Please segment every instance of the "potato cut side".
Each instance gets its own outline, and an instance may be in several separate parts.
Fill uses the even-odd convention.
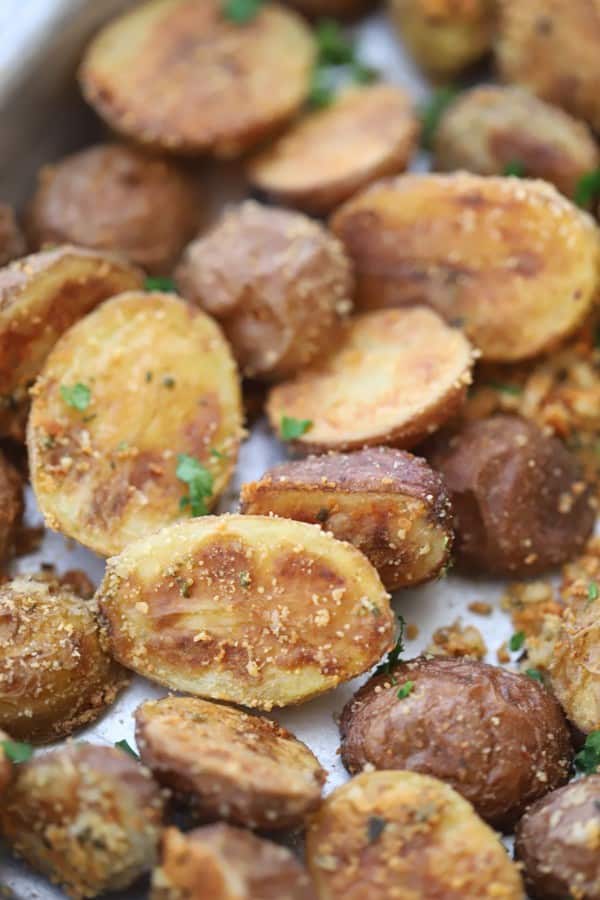
[[[344,450],[376,445],[413,446],[453,415],[463,402],[469,384],[474,357],[470,344],[460,331],[445,324],[435,312],[423,307],[376,311],[356,317],[345,328],[336,347],[327,359],[305,370],[293,379],[273,388],[268,396],[267,411],[273,428],[279,432],[283,417],[306,421],[311,423],[295,443],[296,447],[309,451]]]
[[[171,152],[192,155],[208,151],[224,157],[238,156],[280,126],[299,109],[308,94],[316,47],[310,31],[297,14],[274,3],[265,5],[252,20],[242,25],[227,18],[221,0],[149,0],[110,23],[96,36],[85,55],[79,75],[84,96],[111,127],[143,144],[155,146]]]
[[[448,175],[407,175],[380,182],[353,198],[335,214],[332,224],[354,261],[357,274],[357,306],[366,309],[428,303],[451,322],[459,322],[486,360],[516,362],[546,350],[575,330],[590,309],[598,293],[600,266],[600,234],[592,218],[561,196],[553,186],[541,181],[461,174]]]
[[[230,515],[179,522],[131,545],[111,561],[97,595],[106,622],[113,654],[132,670],[177,690],[263,709],[297,703],[324,692],[370,668],[393,644],[394,628],[389,599],[373,567],[358,550],[302,522],[257,516]]]
[[[66,246],[25,257],[0,270],[0,434],[22,439],[28,400],[28,390],[39,373],[48,354],[63,332],[102,301],[123,291],[140,287],[143,281],[143,273],[116,257],[70,246]]]
[[[226,485],[235,464],[241,432],[241,405],[239,381],[231,353],[217,325],[204,313],[171,294],[129,292],[113,298],[69,330],[55,346],[36,385],[28,429],[28,447],[32,483],[47,524],[105,556],[116,553],[133,540],[183,516],[203,513],[213,506]],[[176,475],[183,463],[183,479]]]
[[[301,120],[271,147],[250,162],[249,175],[252,183],[276,199],[312,213],[326,213],[376,178],[401,172],[405,169],[415,147],[419,128],[410,97],[401,89],[385,83],[344,92],[334,104]]]

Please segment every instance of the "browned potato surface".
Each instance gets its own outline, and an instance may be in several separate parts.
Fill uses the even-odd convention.
[[[9,845],[33,867],[61,886],[73,898],[94,897],[105,891],[125,889],[153,866],[161,829],[162,805],[161,793],[148,771],[121,750],[87,744],[73,744],[35,757],[16,768],[17,777],[2,799],[0,807],[0,828]]]
[[[404,771],[384,771],[360,774],[327,797],[309,827],[307,835],[307,860],[321,900],[432,900],[525,900],[519,871],[509,859],[496,834],[480,820],[469,803],[447,785],[431,777]]]
[[[190,244],[176,272],[176,280],[182,294],[220,321],[244,376],[261,379],[276,379],[289,376],[309,363],[336,340],[341,321],[351,310],[354,283],[350,263],[340,243],[320,224],[298,213],[273,209],[250,201],[228,211],[214,228]]]
[[[593,601],[589,585],[597,582],[583,576],[581,580],[582,595],[578,601],[571,600],[560,621],[557,634],[552,646],[552,653],[548,661],[548,669],[552,688],[570,721],[582,732],[589,733],[600,729],[600,672],[598,666],[598,649],[600,645],[600,600]]]
[[[372,677],[345,706],[340,723],[343,762],[351,773],[360,772],[366,764],[381,769],[407,769],[436,777],[448,783],[471,803],[482,818],[494,827],[509,831],[530,803],[568,780],[573,755],[568,728],[558,703],[548,691],[532,678],[474,660],[421,657],[394,667],[391,673]],[[404,687],[407,696],[399,697]]]
[[[343,91],[333,104],[301,119],[277,141],[250,162],[248,171],[251,182],[276,200],[315,214],[327,213],[378,177],[403,172],[415,148],[419,126],[409,95],[401,88],[384,83]]]
[[[152,274],[168,273],[198,224],[198,213],[193,184],[173,163],[154,157],[128,146],[112,143],[92,146],[42,169],[29,212],[29,234],[33,245],[39,248],[47,243],[73,243],[98,250],[120,253]]]
[[[332,688],[370,668],[394,644],[393,616],[387,595],[374,569],[359,551],[308,524],[259,516],[228,515],[180,522],[132,544],[110,562],[97,596],[106,620],[113,654],[131,669],[177,690],[263,709],[301,702]]]
[[[305,451],[347,450],[379,445],[411,447],[433,432],[461,407],[470,381],[474,355],[462,332],[445,324],[435,312],[424,307],[375,311],[352,319],[340,334],[339,343],[329,354],[291,380],[275,387],[268,393],[267,412],[273,429],[279,432],[283,417],[309,422],[307,429],[295,442],[296,447]]]
[[[0,748],[0,795],[2,795],[12,779],[14,772],[14,766],[3,748]],[[0,744],[10,739],[8,735],[3,731],[0,730]]]
[[[524,866],[524,875],[529,895],[540,900],[563,900],[568,897],[596,900],[600,897],[600,775],[591,775],[551,793],[532,806],[527,812],[517,828],[515,847],[516,856]]]
[[[362,551],[375,567],[388,590],[416,585],[435,578],[448,561],[453,537],[451,508],[443,479],[421,459],[401,450],[379,447],[346,454],[334,453],[281,464],[270,470],[258,481],[242,485],[241,508],[243,513],[281,516],[320,525],[340,540],[348,541]]]
[[[6,204],[0,202],[0,266],[4,266],[14,259],[24,254],[26,250],[25,241],[20,229],[16,221],[14,212],[12,208]]]
[[[35,387],[28,429],[28,447],[32,483],[47,524],[103,555],[116,553],[133,540],[183,516],[200,514],[213,507],[232,474],[241,435],[241,406],[239,380],[229,348],[217,325],[199,309],[170,294],[130,292],[112,298],[65,333],[53,350]],[[198,482],[204,496],[193,505],[190,480]],[[182,479],[177,474],[183,458],[189,474]]]
[[[108,655],[105,640],[99,629],[94,607],[65,589],[22,576],[0,586],[0,631],[3,649],[0,659],[0,726],[7,729],[15,739],[42,743],[63,737],[94,720],[114,701],[118,692],[127,682],[127,675]]]
[[[369,309],[427,302],[450,321],[458,321],[487,360],[512,362],[541,353],[575,330],[590,309],[598,292],[600,251],[599,231],[591,217],[560,196],[554,187],[544,182],[458,173],[453,175],[411,174],[380,181],[346,203],[333,217],[333,231],[342,239],[357,268],[357,306]]]
[[[223,819],[252,828],[276,829],[302,825],[305,814],[318,806],[326,774],[311,751],[290,733],[270,720],[229,707],[195,698],[170,697],[157,701],[148,701],[136,709],[136,740],[142,760],[151,770],[159,782],[172,789],[182,799],[190,804],[193,813],[200,820]]]
[[[21,521],[24,509],[23,488],[23,479],[18,471],[0,449],[0,565],[11,558],[15,545],[15,541]]]
[[[579,463],[558,439],[546,435],[536,424],[517,417],[499,415],[466,424],[455,434],[436,441],[428,457],[432,466],[441,472],[447,484],[455,516],[455,557],[462,567],[489,574],[531,576],[566,562],[581,551],[593,528],[596,514],[590,486],[583,481]]]
[[[434,146],[436,168],[446,171],[463,169],[485,175],[501,175],[510,164],[522,165],[525,175],[552,182],[563,194],[572,199],[579,181],[583,175],[597,168],[600,162],[598,147],[587,125],[518,86],[483,85],[461,93],[444,114],[435,133]]]
[[[83,95],[111,127],[141,143],[176,153],[194,155],[209,151],[221,157],[237,157],[286,122],[300,107],[308,94],[315,50],[312,34],[297,14],[274,3],[266,4],[251,21],[241,24],[227,19],[221,0],[149,0],[111,22],[94,39],[86,52],[79,74]]]
[[[174,828],[166,829],[163,836],[161,865],[153,871],[151,900],[315,900],[316,896],[307,873],[288,849],[256,836],[250,832],[224,824],[217,824],[195,829],[185,834]]]
[[[353,18],[359,15],[367,12],[378,5],[378,0],[286,0],[287,4],[295,8],[306,15],[312,17],[321,17],[325,16],[342,19]]]
[[[0,435],[23,440],[29,388],[39,373],[48,354],[62,333],[104,299],[122,291],[139,287],[142,283],[142,273],[115,257],[69,246],[30,255],[0,270]]]

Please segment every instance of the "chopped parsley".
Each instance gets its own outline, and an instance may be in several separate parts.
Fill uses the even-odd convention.
[[[226,459],[228,458],[226,453],[222,452],[215,448],[211,448],[210,454],[213,458],[221,460]]]
[[[320,68],[316,68],[312,75],[310,88],[307,100],[308,104],[311,109],[321,109],[327,107],[333,102],[335,95],[335,89],[327,71]]]
[[[489,382],[487,386],[497,391],[515,396],[517,396],[521,394],[523,390],[521,386],[507,383],[495,382]]]
[[[525,671],[526,675],[532,679],[543,683],[543,677],[541,673],[538,669],[530,668]]]
[[[502,174],[506,176],[510,176],[522,178],[526,176],[526,167],[522,161],[516,159],[508,162],[504,168]]]
[[[362,62],[358,56],[355,42],[349,38],[339,23],[331,19],[323,19],[316,25],[315,36],[318,52],[317,59],[313,72],[307,104],[314,109],[324,108],[334,101],[337,88],[349,84],[369,84],[380,78],[378,70]]]
[[[152,371],[147,371],[145,375],[145,380],[148,384],[149,383],[151,382],[153,378],[153,374]]]
[[[180,509],[190,508],[191,515],[194,517],[208,514],[208,509],[205,500],[212,496],[213,484],[213,477],[210,471],[194,457],[186,454],[179,454],[176,475],[178,479],[188,485],[189,493],[180,499]]]
[[[519,651],[523,646],[525,642],[526,637],[525,632],[519,631],[512,635],[509,641],[509,647],[512,652]]]
[[[251,577],[249,571],[243,571],[239,573],[239,582],[241,587],[246,588],[250,587],[251,581]]]
[[[440,88],[434,92],[430,99],[420,107],[420,115],[422,128],[421,137],[421,143],[424,149],[428,150],[432,149],[435,136],[441,120],[447,108],[455,99],[460,91],[456,87],[449,85]]]
[[[18,742],[8,739],[0,741],[0,745],[6,757],[13,763],[18,764],[28,761],[32,757],[34,750],[33,746],[27,743]]]
[[[586,774],[590,774],[595,773],[600,765],[600,731],[593,731],[587,737],[583,748],[575,757],[575,764],[578,769]]]
[[[401,662],[401,654],[405,651],[404,643],[405,621],[403,617],[399,614],[399,633],[397,641],[393,649],[388,654],[385,661],[378,666],[375,671],[374,675],[389,674],[398,663]]]
[[[315,34],[319,57],[319,64],[324,65],[339,65],[350,64],[355,61],[355,50],[353,42],[347,37],[338,22],[332,19],[323,19],[316,25]]]
[[[175,379],[171,376],[168,375],[163,377],[162,382],[163,386],[164,386],[169,389],[173,389],[176,383]]]
[[[367,835],[369,844],[376,842],[384,831],[387,825],[387,821],[383,817],[377,816],[369,816],[367,823]]]
[[[149,277],[145,280],[144,287],[145,291],[150,292],[164,292],[171,293],[176,292],[176,288],[174,280],[168,277]]]
[[[222,11],[225,17],[237,24],[245,24],[253,20],[258,14],[265,1],[266,0],[223,0],[222,7]]]
[[[415,683],[409,680],[402,685],[397,692],[398,699],[403,699],[407,698],[415,687]]]
[[[118,741],[114,743],[115,748],[119,749],[127,753],[137,760],[141,759],[140,758],[136,751],[135,751],[125,739],[123,739]]]
[[[67,405],[79,411],[85,411],[89,405],[91,398],[91,389],[85,384],[79,382],[72,386],[60,385],[60,393],[63,400]]]
[[[591,581],[588,586],[587,597],[587,601],[586,605],[590,604],[597,600],[600,594],[600,591],[598,585],[595,581]]]
[[[280,427],[280,436],[283,441],[290,441],[299,438],[309,430],[313,424],[312,420],[306,419],[298,419],[284,415],[281,420]]]
[[[577,205],[584,208],[588,208],[594,201],[600,197],[600,167],[583,175],[577,184],[574,195],[574,200]]]

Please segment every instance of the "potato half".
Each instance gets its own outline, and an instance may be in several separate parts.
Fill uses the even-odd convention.
[[[109,23],[95,38],[85,54],[79,75],[84,96],[111,127],[143,144],[155,146],[171,152],[195,155],[209,150],[221,157],[235,157],[250,148],[295,114],[308,94],[316,47],[310,31],[297,14],[274,3],[265,5],[251,21],[240,23],[229,19],[220,0],[149,0]]]
[[[570,604],[563,614],[548,665],[551,685],[569,720],[582,732],[587,734],[600,729],[600,612],[599,601],[591,601],[588,596],[583,602]]]
[[[203,312],[170,294],[128,292],[112,299],[70,329],[55,346],[33,391],[34,397],[28,428],[28,447],[32,483],[47,524],[105,556],[118,552],[129,542],[191,512],[195,514],[212,507],[226,485],[235,463],[241,432],[241,406],[239,382],[231,353],[217,325]],[[182,455],[189,461],[187,483],[177,477]],[[204,496],[191,505],[194,477]]]
[[[552,185],[538,181],[457,173],[452,175],[414,174],[381,181],[344,204],[332,219],[333,231],[342,239],[355,263],[357,278],[356,306],[368,309],[427,302],[450,321],[459,321],[486,360],[514,362],[547,350],[578,327],[597,297],[600,271],[600,233],[592,218],[561,196]]]
[[[394,625],[388,597],[374,569],[358,550],[307,524],[269,517],[229,515],[181,522],[132,544],[110,562],[97,596],[106,621],[113,654],[131,669],[176,690],[264,709],[301,702],[330,689],[370,668],[393,643]]]
[[[26,250],[25,240],[17,223],[13,209],[6,204],[0,202],[0,266],[4,266],[11,261],[23,255]]]
[[[305,451],[345,450],[377,445],[412,446],[434,431],[457,411],[463,403],[470,380],[474,356],[470,344],[459,330],[446,325],[436,313],[424,307],[376,311],[353,318],[341,333],[339,341],[328,357],[300,373],[293,379],[273,388],[268,396],[267,411],[272,427],[279,433],[283,417],[309,422],[306,431],[295,440],[296,447]]]
[[[277,829],[301,825],[305,814],[318,806],[326,774],[311,751],[290,733],[270,720],[229,707],[195,698],[169,697],[161,700],[145,702],[136,711],[136,740],[142,760],[151,770],[159,782],[175,791],[180,798],[188,802],[195,817],[201,820],[224,819],[250,828]]]

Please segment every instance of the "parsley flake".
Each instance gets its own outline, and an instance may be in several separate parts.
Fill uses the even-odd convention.
[[[526,636],[524,631],[519,631],[512,635],[509,641],[509,647],[512,652],[518,651],[524,646]]]
[[[213,477],[209,470],[194,457],[186,454],[179,454],[176,475],[178,479],[188,485],[189,495],[181,498],[180,503],[180,509],[190,508],[191,515],[195,517],[208,514],[208,509],[205,500],[212,496],[213,484]]]
[[[584,208],[588,208],[600,195],[600,168],[599,168],[583,175],[577,184],[574,196],[574,200],[577,205]]]
[[[148,277],[145,281],[144,286],[144,290],[148,292],[163,292],[172,293],[176,292],[176,288],[174,280],[168,277]]]
[[[401,660],[401,654],[405,651],[404,643],[405,621],[403,617],[399,614],[399,634],[395,646],[387,655],[386,660],[377,667],[374,673],[375,675],[386,674],[390,674],[393,669]]]
[[[211,448],[210,454],[213,458],[221,460],[226,459],[228,458],[227,454],[215,448]]]
[[[6,757],[13,763],[18,764],[28,761],[32,757],[34,750],[33,746],[27,743],[19,742],[7,739],[0,742],[0,745]]]
[[[163,377],[162,382],[163,386],[169,389],[173,389],[176,383],[175,379],[171,376],[168,375]]]
[[[489,382],[487,386],[499,392],[517,396],[521,394],[523,390],[521,386],[507,383],[493,382]]]
[[[284,415],[281,420],[280,429],[280,436],[283,441],[290,441],[299,438],[309,430],[313,424],[312,420],[306,419],[298,419]]]
[[[575,764],[578,769],[586,774],[590,774],[595,773],[600,765],[600,731],[595,731],[588,734],[583,748],[575,757]]]
[[[239,573],[238,578],[240,586],[244,588],[248,588],[251,583],[251,577],[249,571],[243,571]]]
[[[141,759],[138,754],[130,745],[125,739],[123,739],[118,741],[114,743],[115,748],[119,749],[127,753],[137,760]]]
[[[327,69],[317,67],[313,73],[309,92],[307,102],[311,109],[321,109],[327,107],[333,102],[335,95],[335,90]]]
[[[415,687],[415,683],[409,680],[402,685],[397,692],[398,699],[403,699],[407,698]]]
[[[91,389],[85,384],[79,382],[72,386],[60,385],[60,393],[63,400],[67,405],[79,411],[85,411],[89,405],[91,398]]]
[[[421,143],[424,149],[431,150],[433,146],[434,138],[442,118],[449,105],[454,101],[460,91],[455,87],[449,85],[440,88],[434,92],[432,96],[427,103],[421,106],[420,111],[420,115],[422,128],[421,137]]]
[[[595,581],[591,581],[588,586],[587,599],[586,605],[590,604],[597,600],[600,594],[600,591],[598,585]]]
[[[338,22],[331,19],[323,19],[317,25],[315,31],[319,57],[319,63],[323,65],[341,65],[353,63],[355,59],[355,49],[352,41],[347,38]]]
[[[537,681],[543,683],[543,677],[541,673],[538,669],[530,668],[525,671],[526,675],[532,679]]]
[[[383,817],[377,816],[369,816],[367,823],[367,835],[369,844],[376,842],[384,831],[387,825],[387,821]]]
[[[516,159],[508,162],[504,167],[502,174],[505,176],[519,177],[520,178],[526,177],[526,167],[522,161]]]
[[[222,7],[222,11],[225,17],[237,24],[245,24],[253,20],[258,14],[265,0],[224,0]]]

